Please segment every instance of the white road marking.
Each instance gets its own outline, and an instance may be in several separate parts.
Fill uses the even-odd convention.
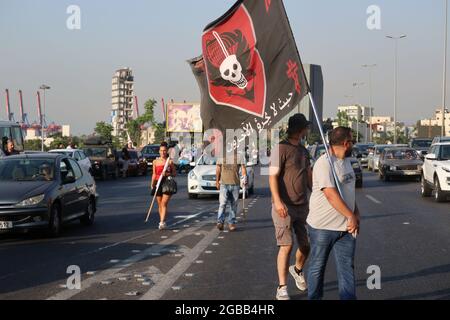
[[[377,204],[381,204],[381,202],[372,196],[370,195],[366,195],[367,198],[373,202]]]
[[[194,248],[188,251],[183,259],[178,263],[166,274],[162,277],[161,281],[157,282],[150,290],[141,297],[142,300],[158,300],[169,290],[182,274],[184,274],[186,271],[201,254],[217,236],[220,232],[215,228],[213,228],[208,235],[203,238]]]
[[[189,234],[193,230],[186,229],[181,232],[168,239],[163,241],[159,244],[142,251],[142,252],[131,257],[95,275],[84,280],[81,285],[82,289],[80,290],[64,290],[46,299],[49,300],[67,300],[80,293],[88,289],[92,286],[99,283],[107,285],[111,284],[110,279],[114,279],[122,270],[131,265],[145,259],[153,254],[162,251],[166,246],[171,245]],[[162,277],[161,273],[154,273],[155,281]],[[203,227],[205,225],[200,224],[195,229]]]
[[[104,250],[126,243],[146,237],[151,235],[152,233],[151,231],[150,233],[146,233],[135,237],[111,244],[112,245],[105,246],[79,255],[82,256],[97,253]],[[215,205],[202,211],[197,213],[197,214],[185,216],[177,216],[183,219],[166,227],[171,228],[172,228],[177,225],[185,222],[189,220],[197,217],[203,214],[207,213],[211,210],[217,206]]]

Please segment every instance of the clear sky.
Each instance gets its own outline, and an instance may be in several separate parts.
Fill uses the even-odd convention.
[[[131,0],[127,1],[107,0],[0,0],[0,79],[1,101],[0,118],[6,118],[4,88],[10,88],[12,109],[18,119],[17,89],[23,89],[25,106],[31,120],[37,119],[35,96],[38,87],[44,83],[52,87],[47,96],[47,120],[71,125],[74,134],[91,133],[96,121],[109,121],[111,104],[111,79],[115,70],[121,67],[132,67],[135,77],[135,89],[141,104],[148,98],[199,101],[199,92],[196,83],[185,60],[201,54],[201,34],[204,27],[223,13],[235,2],[231,0]],[[324,76],[324,115],[334,117],[338,104],[356,101],[367,105],[369,99],[368,72],[360,65],[376,63],[373,80],[374,109],[376,115],[392,115],[394,91],[394,42],[384,37],[388,34],[407,34],[407,38],[399,41],[399,91],[398,120],[412,123],[421,118],[431,116],[435,108],[441,105],[444,25],[444,0],[284,0],[303,62],[322,65]],[[81,7],[81,30],[70,30],[66,28],[67,7],[73,4]],[[371,4],[381,7],[381,30],[369,30],[366,25],[367,9]],[[367,83],[356,90],[351,85],[355,82]]]

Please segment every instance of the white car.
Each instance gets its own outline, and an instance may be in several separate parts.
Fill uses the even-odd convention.
[[[209,157],[204,155],[202,155],[197,163],[192,163],[191,166],[195,165],[194,169],[191,170],[188,175],[188,192],[189,198],[196,198],[200,195],[218,195],[219,191],[216,187],[216,158]],[[254,175],[253,164],[248,163],[246,167],[247,171],[248,181],[247,191],[246,194],[252,194],[254,190]],[[243,192],[241,187],[240,194]]]
[[[423,167],[422,180],[421,193],[423,197],[428,197],[432,195],[433,189],[436,202],[444,202],[450,194],[450,142],[446,142],[444,143],[439,143],[432,145],[429,152],[425,157]]]
[[[91,163],[90,159],[86,156],[83,150],[75,149],[53,149],[55,150],[50,150],[49,153],[56,153],[65,155],[77,161],[81,168],[82,167],[87,172],[91,173]]]

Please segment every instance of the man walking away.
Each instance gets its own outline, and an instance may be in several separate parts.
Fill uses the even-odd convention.
[[[306,291],[306,284],[303,272],[304,265],[309,253],[309,244],[306,227],[306,220],[308,213],[308,192],[311,188],[311,182],[312,176],[308,151],[299,143],[308,133],[310,123],[303,114],[296,114],[289,119],[288,128],[288,138],[280,143],[277,150],[272,150],[269,184],[272,195],[272,215],[277,243],[279,250],[277,261],[279,284],[276,295],[277,300],[290,300],[287,288],[287,280],[288,270],[294,278],[297,288],[302,291]],[[293,246],[293,230],[297,239],[298,249],[296,253],[295,265],[288,267]]]
[[[232,163],[228,164],[226,159],[217,162],[216,171],[216,186],[219,191],[220,189],[219,198],[219,206],[217,228],[222,232],[224,228],[225,218],[225,213],[228,204],[230,206],[230,210],[228,218],[228,226],[230,231],[235,231],[237,222],[236,218],[238,206],[240,186],[241,183],[239,173],[240,169],[245,184],[247,184],[247,173],[244,159],[238,159],[237,153],[235,150]]]
[[[314,300],[323,298],[324,275],[328,258],[333,248],[336,263],[340,300],[356,300],[354,268],[354,258],[356,241],[355,237],[359,230],[359,212],[355,200],[355,175],[349,158],[354,145],[351,128],[339,127],[332,131],[329,137],[331,157],[343,195],[342,199],[339,193],[326,154],[322,155],[315,164],[313,174],[313,190],[310,202],[310,212],[307,220],[311,246],[311,252],[307,274],[308,290],[308,298]]]

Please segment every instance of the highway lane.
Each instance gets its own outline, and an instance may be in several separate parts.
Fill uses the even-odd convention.
[[[256,193],[247,202],[250,211],[244,222],[242,215],[237,233],[219,232],[215,229],[215,213],[217,209],[217,198],[187,199],[185,175],[178,177],[179,191],[171,204],[170,230],[162,232],[157,230],[157,214],[153,214],[147,226],[143,222],[150,199],[148,195],[148,177],[97,183],[101,199],[95,225],[87,228],[74,223],[67,227],[62,237],[57,239],[44,239],[40,234],[0,237],[0,299],[254,299],[273,299],[277,282],[275,268],[276,247],[270,213],[270,196],[265,176],[256,175]],[[356,265],[359,299],[433,299],[450,297],[450,260],[449,253],[450,203],[435,204],[432,199],[422,199],[419,192],[420,184],[412,181],[381,182],[373,173],[365,173],[365,187],[357,192],[357,200],[362,212],[362,230],[358,239]],[[65,269],[70,265],[77,265],[82,269],[82,290],[67,290],[64,285],[68,276]],[[325,299],[337,299],[337,286],[333,262],[331,258],[326,277]],[[377,265],[381,270],[381,290],[367,289],[367,267]],[[305,294],[296,291],[294,284],[290,279],[290,289],[293,299],[305,299]]]

